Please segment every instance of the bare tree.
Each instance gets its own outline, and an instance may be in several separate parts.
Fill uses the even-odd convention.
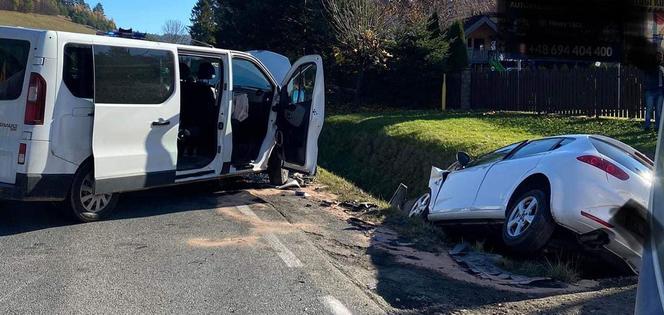
[[[356,87],[356,98],[358,98],[366,70],[370,67],[379,67],[384,66],[387,60],[391,56],[387,50],[387,43],[393,39],[393,28],[395,19],[394,8],[390,1],[370,0],[322,0],[325,7],[328,12],[328,17],[333,28],[338,45],[337,58],[357,68]]]
[[[163,36],[161,37],[161,41],[178,44],[184,44],[187,38],[188,30],[186,26],[182,22],[178,20],[167,20],[162,27]]]

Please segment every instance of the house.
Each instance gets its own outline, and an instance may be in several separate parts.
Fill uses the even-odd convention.
[[[470,17],[464,21],[464,33],[467,44],[469,60],[470,64],[486,64],[489,60],[489,51],[500,50],[500,46],[502,46],[501,37],[499,33],[496,17],[487,15],[480,15]]]

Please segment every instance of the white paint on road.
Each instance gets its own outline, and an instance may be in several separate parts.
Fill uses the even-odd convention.
[[[262,236],[276,252],[277,254],[284,262],[289,268],[293,268],[302,267],[303,263],[279,240],[275,234],[271,233],[263,233]],[[239,211],[245,215],[250,217],[256,220],[261,221],[261,220],[253,211],[249,206],[241,205],[236,207]]]
[[[340,301],[333,296],[327,295],[329,296],[324,296],[322,299],[324,303],[332,313],[332,314],[337,315],[352,315],[352,312],[345,307]]]

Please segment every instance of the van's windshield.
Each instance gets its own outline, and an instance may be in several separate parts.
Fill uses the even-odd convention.
[[[0,39],[0,101],[5,100],[12,100],[16,99],[20,96],[22,89],[30,46],[28,41],[8,39]]]

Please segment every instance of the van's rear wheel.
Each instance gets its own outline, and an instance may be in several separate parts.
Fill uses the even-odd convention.
[[[118,198],[118,194],[95,194],[95,185],[93,173],[93,168],[91,163],[87,163],[80,168],[75,177],[72,186],[69,198],[70,206],[74,218],[82,222],[91,222],[100,220],[108,216],[117,205]]]

